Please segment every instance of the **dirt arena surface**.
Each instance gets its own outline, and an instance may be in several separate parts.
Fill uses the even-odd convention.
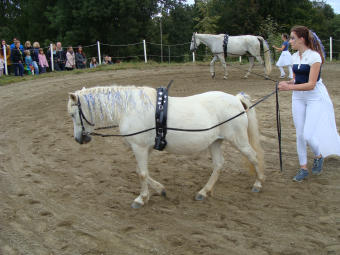
[[[256,106],[265,156],[267,178],[262,191],[258,194],[250,192],[255,179],[248,172],[239,153],[227,143],[223,145],[226,162],[219,180],[216,184],[213,196],[202,202],[195,201],[194,196],[206,183],[211,173],[211,158],[207,151],[192,156],[172,155],[154,150],[149,163],[150,175],[163,184],[167,190],[167,198],[152,195],[148,204],[139,210],[133,209],[129,206],[139,193],[140,186],[136,171],[136,164],[132,153],[121,138],[106,138],[94,137],[90,144],[80,145],[73,140],[73,126],[66,107],[69,92],[86,87],[115,84],[159,87],[167,85],[170,80],[175,79],[170,91],[170,96],[186,96],[207,91],[218,90],[234,94],[245,90],[254,100],[273,92],[275,83],[253,75],[246,80],[241,78],[245,73],[230,68],[230,78],[226,81],[222,79],[222,70],[218,64],[216,81],[210,79],[208,65],[187,65],[138,70],[105,71],[72,75],[68,74],[55,78],[46,78],[0,87],[0,255],[114,255],[160,254],[165,255],[209,254],[214,255],[297,255],[301,254],[330,255],[340,254],[340,157],[330,157],[325,160],[324,173],[317,177],[310,177],[305,183],[294,183],[292,179],[299,167],[295,144],[295,132],[291,115],[291,92],[280,92],[282,131],[283,165],[284,171],[280,173],[275,114],[275,95]],[[334,104],[337,124],[340,128],[340,66],[335,64],[323,66],[322,75]],[[279,73],[274,66],[272,77],[278,77]],[[257,63],[255,71],[261,73],[262,69]]]

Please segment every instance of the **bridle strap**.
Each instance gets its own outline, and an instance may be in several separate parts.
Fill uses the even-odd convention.
[[[196,51],[197,49],[196,39],[196,35],[194,32],[193,36],[194,50],[192,51]]]
[[[78,96],[78,100],[77,104],[79,116],[81,124],[82,129],[82,133],[84,134],[88,134],[87,133],[85,130],[84,123],[83,124],[83,119],[85,120],[87,124],[91,126],[95,126],[94,124],[88,121],[84,114],[82,109],[81,104],[79,97]]]

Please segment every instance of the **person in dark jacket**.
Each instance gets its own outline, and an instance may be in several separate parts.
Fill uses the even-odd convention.
[[[86,57],[83,51],[82,46],[78,46],[78,51],[77,51],[75,56],[76,66],[77,69],[82,69],[86,68]]]
[[[16,41],[15,46],[12,50],[11,53],[11,60],[14,67],[14,70],[15,76],[23,76],[24,71],[23,60],[23,52],[20,48],[20,41]]]
[[[57,42],[56,45],[56,65],[55,69],[58,71],[62,71],[65,70],[66,56],[66,51],[63,50],[61,42]]]

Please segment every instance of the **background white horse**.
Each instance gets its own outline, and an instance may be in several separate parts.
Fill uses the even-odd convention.
[[[266,41],[260,36],[246,35],[240,36],[228,36],[227,52],[227,56],[233,57],[237,57],[245,55],[248,55],[249,60],[250,64],[248,71],[244,77],[247,78],[251,72],[254,65],[254,57],[262,64],[264,64],[264,69],[265,77],[268,78],[268,76],[271,72],[272,68],[269,47]],[[215,70],[214,63],[219,59],[224,69],[224,79],[228,79],[228,73],[225,60],[225,56],[223,46],[224,34],[215,35],[209,34],[203,34],[193,33],[190,48],[191,52],[192,51],[196,50],[198,46],[202,43],[209,47],[214,56],[210,64],[210,72],[213,79],[215,76]],[[263,45],[264,55],[264,63],[261,56],[261,48],[260,41]]]
[[[86,143],[91,140],[89,136],[95,127],[101,127],[109,125],[118,125],[121,134],[128,134],[155,127],[155,114],[156,90],[148,87],[120,86],[113,86],[109,87],[96,87],[88,89],[83,89],[69,94],[68,111],[73,120],[75,140],[79,143]],[[213,163],[213,172],[207,183],[196,195],[196,200],[202,200],[209,195],[221,171],[224,161],[221,145],[223,140],[227,140],[243,154],[249,163],[250,169],[255,170],[256,180],[253,186],[253,192],[260,191],[265,178],[263,167],[263,152],[260,144],[258,127],[255,110],[253,108],[231,121],[205,132],[188,132],[168,130],[166,151],[170,153],[187,154],[198,152],[209,148]],[[168,127],[190,129],[199,129],[208,128],[229,118],[243,111],[249,107],[250,101],[243,93],[235,96],[221,92],[214,91],[187,97],[169,97],[168,104]],[[132,204],[132,208],[138,208],[148,202],[150,196],[149,185],[159,194],[166,195],[164,186],[150,177],[148,169],[148,157],[153,148],[155,140],[155,129],[141,134],[125,138],[134,152],[137,162],[137,172],[140,178],[141,186],[141,192]]]

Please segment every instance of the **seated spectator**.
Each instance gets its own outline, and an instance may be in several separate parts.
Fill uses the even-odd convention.
[[[111,59],[112,58],[107,55],[105,55],[102,63],[105,64],[113,64]]]
[[[25,70],[26,70],[28,74],[30,74],[34,75],[34,70],[32,57],[30,55],[30,50],[25,50]]]
[[[39,48],[39,53],[38,57],[39,61],[40,71],[41,73],[45,73],[46,72],[46,68],[48,68],[49,67],[48,62],[44,53],[43,49],[41,48]]]
[[[94,68],[97,67],[97,62],[95,57],[92,57],[91,60],[90,64],[90,68]]]
[[[79,69],[84,69],[86,66],[86,57],[83,51],[83,49],[81,45],[79,47],[78,45],[78,50],[75,55],[76,68]]]
[[[66,62],[65,69],[69,71],[73,70],[75,67],[75,56],[72,46],[69,46],[67,50],[66,57]]]

